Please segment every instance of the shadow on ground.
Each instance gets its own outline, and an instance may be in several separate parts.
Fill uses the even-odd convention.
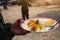
[[[41,18],[39,17],[50,18],[55,19],[60,25],[60,10],[56,10],[54,11],[49,11],[44,13],[36,14],[38,15],[35,17]],[[59,28],[60,28],[60,27],[59,26]]]

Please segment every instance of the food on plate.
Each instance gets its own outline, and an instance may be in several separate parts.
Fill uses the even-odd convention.
[[[45,28],[49,28],[48,31],[50,29],[55,22],[55,20],[50,19],[45,22],[43,21],[41,21],[38,19],[34,20],[29,20],[27,24],[27,27],[32,29],[30,30],[33,31],[37,31],[48,30]]]
[[[55,21],[51,19],[49,20],[44,24],[48,27],[51,26]]]
[[[43,25],[38,21],[40,20],[30,20],[30,22],[29,20],[27,24],[29,28],[31,28],[32,31],[37,31],[38,29],[41,30],[43,29]]]

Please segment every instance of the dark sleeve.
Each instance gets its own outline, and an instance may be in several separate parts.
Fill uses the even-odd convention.
[[[9,23],[6,23],[5,26],[7,29],[11,37],[14,37],[13,33],[11,33],[10,28],[11,30],[11,25],[13,24]]]
[[[9,34],[7,35],[12,37],[15,36],[11,33],[10,28],[11,30],[11,23],[7,23],[5,24],[1,11],[0,14],[0,30],[4,30],[6,34]]]

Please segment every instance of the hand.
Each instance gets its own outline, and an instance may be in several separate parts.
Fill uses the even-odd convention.
[[[21,28],[20,24],[24,22],[23,20],[19,19],[17,20],[15,20],[17,21],[13,23],[11,28],[11,32],[15,35],[27,35],[25,34],[30,33],[30,31],[25,30],[22,28]]]

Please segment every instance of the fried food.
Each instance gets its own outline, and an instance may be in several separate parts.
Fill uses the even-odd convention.
[[[39,23],[39,20],[30,20],[27,25],[28,25],[29,29],[30,27],[32,31],[35,31],[39,29],[40,30],[44,29],[43,28],[42,24]]]
[[[43,29],[43,25],[39,24],[38,23],[37,29],[38,27],[41,31]]]
[[[43,28],[49,27],[49,28],[54,24],[55,20],[50,19],[45,22],[37,20],[29,20],[27,24],[28,28],[31,28],[31,31],[41,31],[45,29]]]
[[[51,25],[55,22],[55,21],[51,19],[49,20],[44,24],[49,27]]]
[[[31,29],[32,31],[36,31],[37,29],[37,27],[32,27]]]

